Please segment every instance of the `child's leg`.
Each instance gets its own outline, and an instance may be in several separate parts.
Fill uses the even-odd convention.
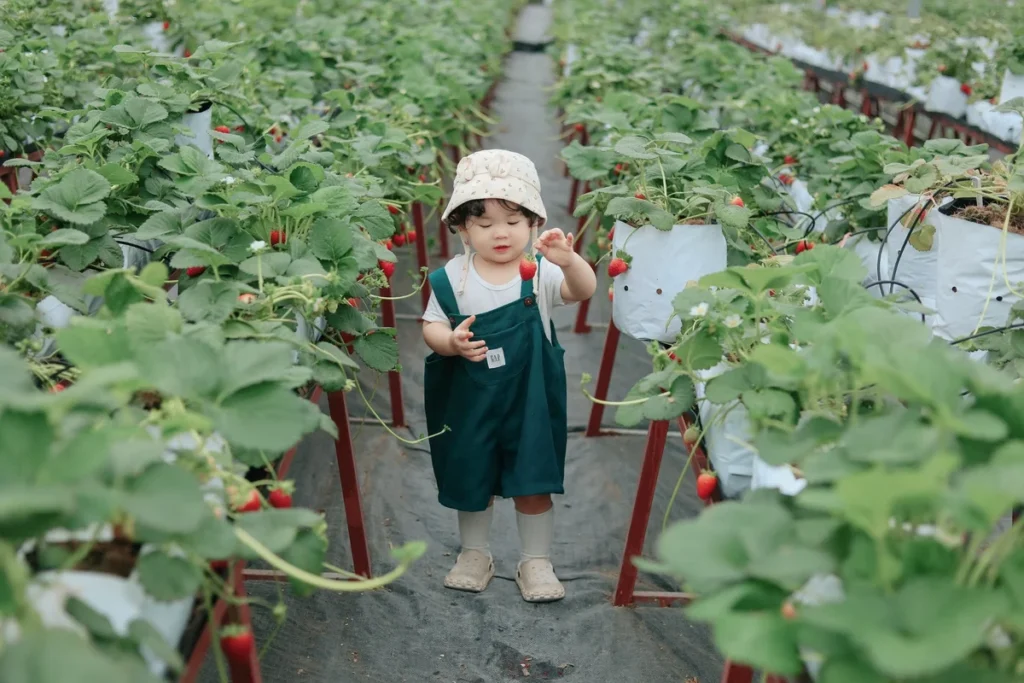
[[[446,577],[444,583],[446,587],[470,592],[481,592],[486,589],[494,574],[494,563],[490,552],[489,537],[493,514],[493,497],[486,510],[477,512],[458,511],[458,517],[461,545],[461,550],[455,565]]]
[[[564,588],[555,575],[550,558],[554,529],[554,512],[550,494],[516,497],[517,523],[521,544],[521,555],[516,578],[524,599],[531,602],[546,602],[562,599],[565,594]]]

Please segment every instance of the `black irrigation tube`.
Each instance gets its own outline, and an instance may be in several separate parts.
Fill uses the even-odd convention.
[[[1024,329],[1024,323],[1015,323],[1012,324],[978,333],[956,340],[950,342],[951,345],[955,345],[993,334],[1016,330],[1020,329]]]

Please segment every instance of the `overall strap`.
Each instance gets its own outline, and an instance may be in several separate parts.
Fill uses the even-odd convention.
[[[527,281],[523,281],[521,287],[521,298],[534,297],[533,286],[533,279]],[[550,325],[551,343],[557,346],[558,342],[553,319],[550,319]],[[537,256],[537,263],[538,269],[537,278],[539,283],[543,258],[539,253]],[[537,309],[539,312],[539,305]]]
[[[438,302],[446,316],[451,317],[460,315],[458,304],[456,297],[445,268],[443,267],[429,274],[429,280],[431,288]]]
[[[533,285],[533,279],[528,280],[524,280],[521,285],[520,299],[534,296]],[[541,264],[543,257],[539,254],[537,254],[537,266],[538,270],[537,275],[537,280],[539,283]]]

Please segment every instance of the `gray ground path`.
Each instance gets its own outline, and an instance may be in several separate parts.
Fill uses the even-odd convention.
[[[286,595],[289,618],[263,659],[264,680],[270,683],[424,682],[487,683],[519,679],[566,679],[589,683],[711,683],[719,679],[722,664],[705,627],[686,621],[681,610],[652,607],[619,610],[610,606],[643,453],[643,436],[584,438],[579,433],[570,437],[566,477],[567,495],[556,499],[555,566],[568,591],[562,603],[537,606],[522,602],[512,577],[519,548],[511,502],[499,502],[492,537],[498,575],[486,593],[477,596],[446,591],[441,582],[459,548],[454,513],[438,506],[426,448],[404,447],[377,425],[355,427],[354,439],[366,520],[376,573],[391,568],[388,547],[416,539],[428,541],[428,551],[409,574],[388,589],[369,594],[343,595],[322,592],[302,600]],[[546,103],[553,79],[551,58],[544,53],[512,53],[493,109],[501,121],[486,145],[511,149],[531,157],[539,168],[550,225],[574,230],[576,222],[564,212],[569,186],[557,161],[559,129]],[[326,511],[331,530],[330,562],[346,567],[352,566],[331,438],[316,434],[301,445],[291,473],[298,485],[295,503]],[[597,373],[605,329],[584,336],[571,333],[575,307],[558,311],[555,325],[567,352],[570,427],[581,433],[591,405],[577,390],[581,373]],[[422,361],[427,352],[414,319],[399,320],[406,413],[414,435],[424,434]],[[673,487],[685,463],[680,442],[670,436],[648,539],[648,550],[656,537]],[[651,368],[642,344],[625,339],[619,350],[611,394],[620,397]],[[550,17],[548,8],[533,5],[522,15],[519,35],[523,41],[545,33]],[[378,388],[372,404],[383,414],[388,414],[387,382],[368,375],[361,380],[366,391]],[[694,515],[699,507],[691,486],[685,486],[672,512],[673,519]],[[591,312],[591,321],[608,321],[607,281],[602,278]],[[268,612],[258,608],[255,613],[256,640],[262,644],[274,626]],[[270,584],[250,584],[250,594],[275,601],[277,588]],[[399,302],[399,313],[418,314],[419,297]],[[399,273],[414,269],[413,250],[405,248]],[[355,415],[368,414],[357,395],[350,395],[350,409]],[[411,280],[396,275],[395,294],[411,291]],[[641,577],[645,588],[673,588],[654,577]],[[203,681],[217,680],[208,660]],[[436,216],[427,233],[437,237]]]

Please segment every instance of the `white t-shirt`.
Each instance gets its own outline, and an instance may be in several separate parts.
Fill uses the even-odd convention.
[[[458,295],[458,288],[461,277],[464,256],[459,256],[450,260],[445,266],[445,271],[456,297],[460,315],[480,315],[520,299],[522,279],[518,276],[508,283],[497,285],[486,282],[477,272],[471,258],[465,290],[462,296]],[[539,270],[540,274],[537,297],[539,311],[546,336],[551,341],[550,328],[551,312],[554,308],[565,304],[561,295],[561,286],[565,276],[562,269],[545,260],[541,262]],[[424,322],[449,322],[433,291],[423,317]]]

